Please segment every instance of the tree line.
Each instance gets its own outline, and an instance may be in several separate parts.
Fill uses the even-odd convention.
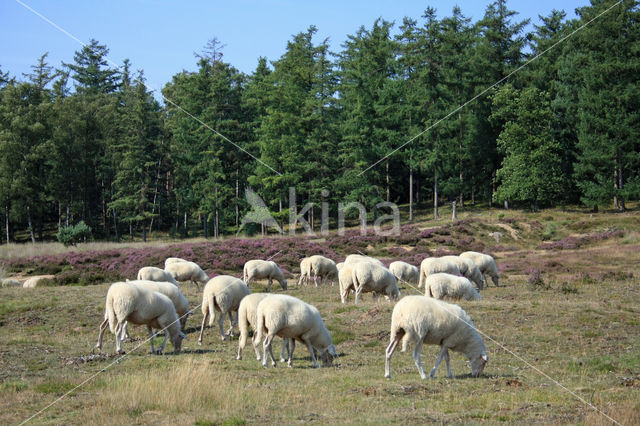
[[[357,201],[370,208],[382,201],[409,204],[411,218],[416,205],[433,205],[435,217],[442,202],[457,200],[458,206],[481,201],[534,209],[580,202],[593,209],[611,205],[620,210],[640,196],[640,54],[640,15],[637,1],[625,0],[618,4],[597,0],[577,10],[577,19],[566,19],[566,12],[555,10],[527,33],[528,20],[520,21],[504,0],[488,4],[483,18],[474,23],[457,7],[441,20],[430,6],[419,19],[406,17],[398,24],[379,19],[349,36],[339,52],[330,52],[328,40],[317,41],[314,25],[291,38],[282,57],[272,62],[260,57],[255,71],[248,76],[224,61],[221,43],[214,37],[197,57],[196,70],[177,73],[162,89],[162,104],[146,86],[143,71],[133,72],[129,60],[116,68],[108,62],[108,48],[94,40],[75,53],[73,62],[54,69],[45,53],[21,80],[0,69],[0,217],[4,218],[0,240],[43,239],[58,229],[84,220],[96,238],[113,240],[158,230],[180,236],[236,234],[244,214],[251,209],[244,197],[246,187],[258,193],[278,221],[288,220],[290,203],[316,203],[305,215],[311,224],[325,201],[334,215],[339,202]]]

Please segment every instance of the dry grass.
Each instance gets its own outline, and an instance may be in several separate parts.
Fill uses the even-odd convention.
[[[190,340],[184,342],[181,355],[148,356],[148,344],[141,340],[125,345],[127,351],[142,343],[140,348],[37,417],[36,423],[75,424],[145,424],[340,423],[421,423],[430,422],[473,423],[479,422],[605,424],[608,420],[561,387],[555,381],[623,424],[638,424],[640,407],[640,274],[637,269],[640,258],[640,246],[634,239],[635,227],[623,238],[572,250],[535,250],[541,240],[534,221],[544,222],[545,212],[532,217],[515,214],[516,222],[509,223],[519,234],[517,250],[498,252],[498,263],[504,269],[501,287],[484,289],[482,301],[461,303],[485,337],[489,360],[483,376],[474,380],[461,354],[452,353],[453,380],[447,379],[443,364],[433,380],[421,381],[409,353],[396,353],[391,361],[392,379],[384,379],[384,350],[388,343],[391,303],[374,303],[369,295],[359,306],[341,304],[335,287],[292,287],[286,292],[318,306],[332,335],[339,355],[331,369],[313,369],[305,348],[297,344],[293,369],[282,366],[265,370],[246,347],[244,360],[236,361],[237,340],[222,342],[211,332],[203,347],[195,344],[201,317],[199,308],[186,327]],[[0,424],[18,423],[113,362],[116,358],[106,358],[83,364],[80,357],[89,355],[97,334],[107,288],[106,284],[86,287],[8,288],[0,290]],[[575,214],[558,212],[554,217],[558,238],[574,232]],[[532,267],[538,268],[547,290],[530,288],[526,283]],[[432,368],[439,348],[430,346],[423,349],[424,368]],[[200,303],[200,296],[192,285],[182,288],[194,308]],[[596,223],[584,223],[585,234],[610,226],[599,216]],[[610,225],[622,228],[632,219],[613,215]],[[106,334],[105,349],[113,352],[113,336]],[[532,364],[550,376],[553,381],[536,372]],[[145,336],[145,330],[133,329],[134,336]],[[415,293],[410,287],[402,289],[403,295]],[[502,349],[502,345],[517,354],[521,359]]]

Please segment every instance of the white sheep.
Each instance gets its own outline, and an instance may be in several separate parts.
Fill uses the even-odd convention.
[[[178,287],[178,283],[173,276],[168,272],[162,269],[155,267],[147,266],[149,267],[144,267],[139,270],[137,276],[137,280],[142,280],[164,282],[169,282]]]
[[[173,302],[166,296],[160,293],[149,290],[143,287],[122,282],[118,282],[111,285],[107,293],[105,308],[105,318],[111,331],[115,336],[117,353],[122,353],[121,345],[124,335],[124,328],[127,323],[132,323],[138,325],[146,325],[149,333],[151,346],[151,353],[162,353],[167,340],[170,339],[174,347],[174,353],[180,353],[182,340],[186,336],[182,333],[176,311]],[[152,328],[163,329],[165,333],[165,339],[157,351],[154,349]],[[103,336],[106,327],[101,327],[96,347],[101,351]]]
[[[268,356],[270,355],[274,368],[276,364],[272,351],[272,339],[277,335],[283,338],[291,338],[288,364],[291,368],[296,339],[305,343],[309,351],[314,367],[319,367],[314,350],[320,353],[319,357],[324,366],[330,366],[335,356],[335,351],[331,337],[323,321],[317,308],[291,296],[281,295],[270,295],[258,304],[256,322],[257,335],[256,340],[259,342],[263,340],[263,366],[268,368]]]
[[[300,262],[300,276],[299,280],[297,284],[299,286],[304,282],[305,285],[307,285],[310,279],[311,272],[311,268],[310,261],[309,257],[304,257]]]
[[[490,276],[495,286],[499,286],[499,276],[497,266],[495,261],[493,257],[487,254],[471,251],[460,253],[460,257],[470,258],[479,269],[482,274],[484,282],[488,287],[488,281],[485,276],[486,275]]]
[[[353,291],[355,292],[355,287],[353,281],[353,276],[352,271],[357,263],[347,264],[342,263],[344,265],[340,268],[338,276],[340,296],[343,304],[347,302],[350,292]]]
[[[246,284],[238,278],[227,275],[220,275],[209,280],[205,286],[203,293],[203,301],[201,306],[203,317],[201,329],[198,341],[198,344],[202,345],[204,331],[206,326],[207,319],[209,318],[209,326],[213,326],[215,318],[215,311],[221,312],[218,322],[222,340],[227,340],[227,334],[231,336],[233,331],[233,327],[237,322],[237,314],[235,322],[233,318],[233,312],[237,312],[240,303],[243,298],[251,293]],[[225,335],[223,327],[224,315],[228,315],[231,326]]]
[[[2,279],[1,284],[1,285],[3,288],[8,287],[20,287],[22,284],[17,280],[9,278]]]
[[[173,303],[177,314],[180,320],[181,329],[185,331],[186,322],[191,313],[189,310],[189,303],[178,287],[171,282],[164,282],[149,280],[136,280],[132,281],[127,281],[127,283],[143,287],[149,290],[163,294],[168,297]]]
[[[365,262],[361,262],[354,265],[352,269],[352,281],[355,288],[355,304],[357,304],[361,293],[366,292],[373,292],[377,295],[384,294],[389,298],[393,300],[399,299],[400,294],[395,276],[385,267],[373,263]]]
[[[183,261],[181,262],[173,262],[165,266],[165,271],[172,275],[176,281],[181,282],[186,281],[190,281],[195,284],[199,292],[199,283],[205,284],[209,279],[208,275],[196,263],[189,261]]]
[[[458,269],[457,263],[450,260],[434,257],[432,258],[427,258],[422,261],[420,267],[420,274],[419,279],[418,288],[423,288],[426,277],[430,275],[435,273],[439,273],[443,272],[455,275],[462,275],[459,268]]]
[[[392,315],[390,339],[390,343],[386,350],[385,367],[385,377],[390,379],[390,360],[398,344],[402,339],[402,351],[405,352],[410,342],[415,344],[413,358],[422,379],[428,379],[422,367],[421,352],[423,343],[437,345],[442,348],[430,376],[432,379],[443,357],[446,362],[448,377],[453,378],[450,367],[448,349],[463,353],[471,363],[472,376],[476,377],[481,374],[488,360],[484,343],[477,331],[470,317],[457,305],[444,302],[424,296],[406,296],[395,305]]]
[[[338,270],[338,274],[340,272],[343,267],[345,263],[343,262],[341,262],[336,264],[336,269]]]
[[[261,355],[257,344],[262,343],[256,340],[257,335],[256,328],[256,317],[258,304],[265,298],[270,295],[267,293],[255,293],[245,296],[241,301],[238,309],[237,318],[238,325],[240,332],[239,344],[237,357],[238,361],[242,359],[242,352],[246,344],[249,333],[249,328],[254,329],[254,335],[252,341],[257,360],[261,361]],[[285,362],[285,349],[289,351],[289,339],[284,339],[281,355],[281,362]]]
[[[251,260],[244,263],[243,274],[243,281],[248,285],[251,280],[256,279],[268,279],[268,283],[266,291],[269,292],[274,279],[279,282],[283,290],[287,290],[287,282],[281,270],[274,261],[256,260]]]
[[[335,262],[330,259],[320,255],[314,255],[309,258],[310,268],[314,275],[314,282],[316,287],[318,287],[317,279],[320,277],[324,285],[328,279],[331,279],[332,285],[333,287],[334,281],[338,279],[338,270]]]
[[[396,261],[389,264],[389,269],[398,281],[403,281],[413,285],[417,285],[419,278],[419,269],[415,266],[403,261]]]
[[[381,261],[375,258],[368,256],[357,254],[351,254],[346,257],[344,264],[351,264],[361,262],[363,261],[377,264],[380,266],[386,267]]]
[[[168,264],[180,262],[187,262],[187,260],[181,258],[175,257],[168,257],[165,261],[164,263],[165,269]]]
[[[472,281],[477,285],[479,289],[483,289],[482,275],[480,271],[470,258],[463,257],[452,255],[444,256],[438,258],[444,261],[449,261],[454,263],[459,267],[460,274]]]
[[[436,273],[428,276],[425,280],[425,296],[432,297],[438,299],[442,299],[446,297],[453,299],[478,300],[482,298],[480,295],[467,278],[453,275],[446,273]]]

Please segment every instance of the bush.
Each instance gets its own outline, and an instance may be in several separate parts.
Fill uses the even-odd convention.
[[[56,236],[59,242],[63,244],[66,247],[71,246],[75,246],[77,243],[85,241],[91,236],[91,228],[83,221],[79,221],[76,225],[72,225],[59,228],[58,232]]]

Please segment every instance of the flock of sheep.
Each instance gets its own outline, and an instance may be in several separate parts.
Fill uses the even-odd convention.
[[[109,287],[106,298],[104,320],[101,324],[96,348],[101,351],[104,332],[108,326],[115,336],[116,352],[122,353],[122,344],[128,334],[127,323],[147,326],[153,353],[162,353],[167,340],[171,340],[175,353],[180,353],[187,318],[192,312],[177,283],[187,281],[204,284],[201,308],[203,316],[198,343],[202,344],[206,324],[213,327],[217,311],[220,335],[223,341],[233,336],[234,326],[238,326],[240,332],[237,359],[241,359],[250,331],[254,330],[252,341],[257,359],[266,367],[277,364],[272,352],[272,342],[276,335],[284,340],[280,359],[291,367],[296,340],[305,344],[310,354],[314,367],[331,365],[336,353],[330,335],[317,308],[295,297],[283,294],[251,293],[248,284],[253,280],[268,280],[267,293],[275,279],[287,291],[287,282],[282,271],[275,262],[268,260],[250,260],[244,264],[242,279],[223,274],[210,279],[196,263],[177,258],[167,258],[165,268],[145,267],[140,269],[136,280],[114,283]],[[449,361],[449,350],[463,353],[470,362],[473,376],[481,374],[488,359],[483,341],[469,316],[457,305],[438,300],[443,298],[473,300],[481,299],[478,291],[488,284],[487,275],[498,286],[498,271],[493,256],[476,252],[465,252],[459,255],[424,259],[419,268],[402,261],[392,262],[388,268],[378,259],[356,254],[349,255],[341,264],[319,255],[303,258],[300,263],[300,276],[297,284],[338,282],[341,301],[345,304],[353,291],[356,305],[362,293],[372,293],[375,299],[381,295],[396,302],[392,313],[390,343],[386,350],[385,377],[390,378],[390,360],[400,341],[404,352],[411,342],[414,346],[413,358],[422,378],[426,379],[420,356],[423,343],[441,345],[441,350],[430,376],[434,376],[441,361],[445,359],[448,377],[452,377]],[[406,296],[400,299],[398,281],[424,289],[425,296]],[[165,337],[157,351],[153,343],[154,329],[164,331]],[[225,315],[232,324],[226,332],[223,326]]]

